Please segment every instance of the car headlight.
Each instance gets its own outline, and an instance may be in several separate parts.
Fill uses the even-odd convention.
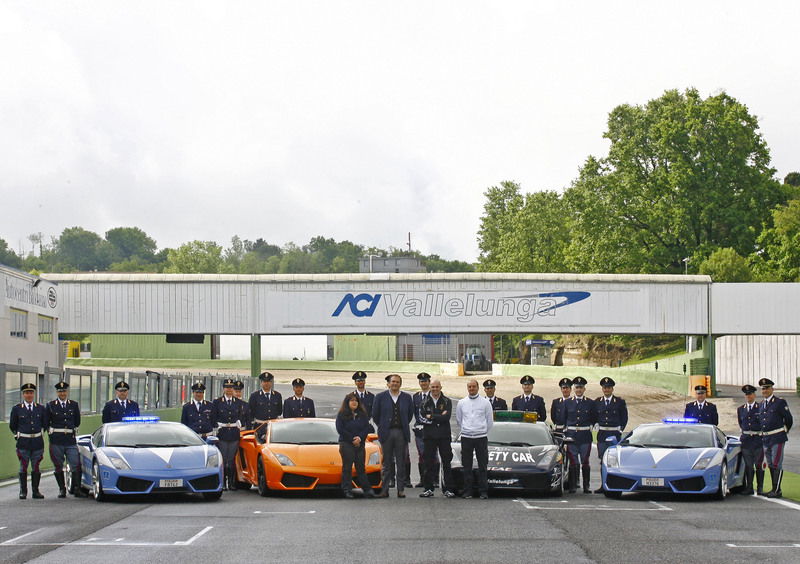
[[[703,456],[693,465],[693,469],[701,470],[718,465],[722,462],[723,458],[722,450],[717,452],[709,454]]]
[[[118,470],[130,470],[130,466],[121,458],[116,457],[112,456],[108,456],[109,462]]]
[[[278,461],[281,466],[295,466],[294,462],[287,456],[283,454],[279,453],[274,453],[274,455]]]
[[[605,456],[605,464],[607,468],[619,468],[619,463],[618,452],[616,448],[611,448],[606,451]]]
[[[374,451],[370,456],[368,461],[368,465],[376,465],[380,464],[381,460],[380,452],[378,451]]]
[[[206,468],[210,468],[219,466],[219,453],[215,453],[215,454],[210,455],[207,460]]]
[[[557,451],[553,450],[545,453],[538,462],[537,466],[541,468],[549,468],[555,458]]]

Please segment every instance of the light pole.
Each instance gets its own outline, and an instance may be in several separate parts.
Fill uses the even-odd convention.
[[[369,256],[368,254],[369,262],[369,273],[373,273],[373,257],[377,258],[381,256],[380,255],[376,255],[370,254]]]
[[[683,264],[684,262],[685,270],[685,275],[688,275],[688,262],[690,262],[690,257],[686,257],[682,259]]]

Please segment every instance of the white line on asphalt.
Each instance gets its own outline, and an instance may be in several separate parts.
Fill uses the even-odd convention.
[[[100,542],[94,541],[101,541],[102,537],[91,537],[84,541],[64,542],[22,543],[15,542],[35,533],[43,530],[41,528],[1,543],[0,546],[6,545],[7,546],[111,546],[142,547],[189,546],[196,540],[214,528],[209,525],[189,539],[184,541],[166,542],[122,542],[124,538],[117,538],[112,541]]]
[[[2,526],[1,528],[0,526],[0,530],[3,530],[7,528],[6,526]]]
[[[731,548],[800,548],[800,544],[780,545],[745,545],[727,544],[724,546]]]
[[[315,510],[305,511],[276,511],[274,512],[257,510],[252,512],[255,514],[264,514],[262,515],[271,514],[315,514],[316,512]]]
[[[41,529],[34,530],[16,537],[3,542],[2,545],[8,545],[13,543],[16,541],[34,534],[38,532],[43,530],[43,528],[39,528]]]
[[[758,497],[758,498],[769,502],[776,503],[789,508],[797,510],[800,510],[800,505],[786,500],[773,498],[769,498],[762,496],[755,495],[752,497]]]
[[[531,505],[526,499],[518,498],[513,501],[523,504],[524,509],[535,510],[575,510],[598,511],[673,511],[673,509],[653,501],[648,502],[656,507],[655,508],[627,507],[617,507],[606,505],[589,505],[583,504],[569,507],[561,506],[550,506],[548,507],[536,505]]]
[[[186,541],[176,541],[174,544],[176,545],[187,546],[191,544],[196,540],[205,534],[213,528],[213,526],[207,526],[202,530]]]

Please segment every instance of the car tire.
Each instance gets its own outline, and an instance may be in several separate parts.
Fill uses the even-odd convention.
[[[100,479],[99,466],[95,460],[92,467],[92,495],[95,501],[102,502],[108,498],[102,489],[102,485]]]
[[[260,496],[265,497],[269,496],[269,488],[267,484],[266,474],[264,468],[263,461],[259,455],[259,457],[257,468],[257,489]]]
[[[723,460],[721,467],[719,483],[717,492],[713,494],[713,498],[720,501],[724,500],[727,494],[728,485],[727,482],[727,460]]]
[[[216,501],[220,499],[222,495],[222,491],[217,491],[219,492],[203,492],[202,495],[205,501]]]

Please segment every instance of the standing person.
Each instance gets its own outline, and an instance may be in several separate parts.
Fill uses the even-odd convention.
[[[249,404],[243,399],[244,382],[238,379],[234,381],[233,393],[234,397],[240,400],[244,403],[244,411],[245,409],[244,418],[242,424],[244,428],[249,429],[251,428],[251,417],[249,408]]]
[[[374,401],[372,417],[378,428],[378,434],[383,453],[382,488],[379,497],[388,497],[389,481],[392,476],[397,475],[397,497],[405,498],[404,488],[405,484],[400,478],[405,475],[405,466],[410,436],[409,426],[413,418],[413,401],[410,395],[400,390],[402,379],[398,374],[389,374],[388,379],[389,389],[377,394]]]
[[[195,382],[191,387],[193,399],[183,405],[181,417],[181,423],[187,426],[204,439],[209,435],[213,433],[215,425],[214,412],[214,407],[212,403],[204,398],[206,387],[203,382]]]
[[[27,473],[28,465],[31,465],[31,475],[32,497],[37,500],[45,497],[38,491],[41,477],[40,465],[44,452],[43,430],[48,426],[47,411],[44,406],[34,401],[36,385],[31,383],[25,383],[20,388],[23,401],[12,407],[9,420],[9,428],[16,441],[16,453],[20,462],[18,475],[20,488],[19,499],[27,499]]]
[[[503,411],[508,410],[507,402],[502,398],[495,396],[496,387],[496,383],[493,379],[488,379],[483,382],[483,386],[486,398],[490,403],[494,411]]]
[[[740,494],[744,495],[763,494],[764,472],[762,466],[764,458],[764,452],[761,434],[760,407],[755,397],[756,388],[749,384],[742,387],[741,390],[745,397],[745,403],[737,407],[737,417],[741,432],[740,438],[742,455],[744,464],[744,487]],[[754,493],[754,475],[756,479],[757,489]]]
[[[707,396],[707,387],[704,385],[698,385],[694,388],[696,395],[696,400],[685,405],[684,418],[695,418],[700,423],[718,425],[718,415],[716,405],[706,400]]]
[[[538,421],[546,422],[546,408],[544,400],[541,396],[533,394],[533,386],[535,382],[534,378],[528,374],[519,379],[524,393],[512,399],[512,410],[518,411],[537,412],[538,416]]]
[[[375,395],[367,390],[366,391],[365,384],[367,374],[362,371],[358,371],[353,374],[352,378],[354,381],[356,388],[355,393],[358,395],[360,402],[366,411],[369,417],[371,417],[372,410],[372,406],[374,402]]]
[[[577,486],[579,464],[583,480],[583,493],[592,493],[590,489],[590,457],[592,442],[592,427],[597,421],[597,411],[596,404],[592,399],[584,397],[587,382],[583,377],[577,376],[573,381],[575,395],[566,401],[566,436],[572,438],[573,442],[568,445],[568,455],[570,459],[570,469],[568,481],[569,493],[575,493]]]
[[[782,497],[781,485],[783,473],[782,466],[785,444],[788,439],[788,433],[793,424],[793,419],[786,401],[773,395],[773,389],[774,383],[765,377],[759,380],[763,398],[760,404],[759,412],[763,450],[769,467],[772,485],[772,490],[765,495],[769,498],[778,498]]]
[[[558,432],[562,432],[565,430],[566,422],[566,401],[571,397],[572,391],[572,380],[568,378],[563,378],[558,382],[562,396],[553,399],[550,412],[552,421],[554,425],[554,430]]]
[[[339,437],[339,450],[342,460],[341,486],[345,497],[349,499],[353,499],[352,486],[352,472],[354,464],[358,481],[366,498],[374,498],[375,495],[367,478],[365,468],[365,445],[368,435],[373,429],[363,403],[355,392],[351,392],[344,399],[337,415],[335,424]]]
[[[314,401],[310,398],[304,397],[305,382],[300,378],[295,378],[292,383],[294,393],[292,397],[287,398],[284,402],[283,413],[283,418],[306,417],[315,417],[315,406]]]
[[[54,468],[54,476],[59,488],[58,498],[65,498],[67,494],[64,467],[65,462],[69,464],[71,482],[70,493],[77,497],[83,497],[80,486],[81,480],[80,458],[77,446],[76,437],[81,420],[80,408],[77,402],[68,399],[69,391],[69,383],[62,381],[55,385],[57,398],[46,405],[47,413],[49,440],[49,452]]]
[[[234,397],[233,390],[235,383],[233,379],[228,378],[223,383],[223,395],[213,401],[213,415],[216,426],[217,446],[223,456],[224,474],[223,490],[235,490],[237,481],[236,460],[240,438],[240,430],[246,426],[246,402]]]
[[[250,395],[248,403],[249,407],[249,412],[252,419],[251,426],[255,428],[271,420],[279,418],[282,414],[283,406],[283,400],[281,395],[278,391],[274,390],[274,376],[269,372],[264,371],[259,376],[260,390],[255,391]]]
[[[443,493],[444,497],[451,498],[455,497],[451,467],[451,463],[453,456],[451,444],[451,434],[450,419],[452,415],[452,401],[441,392],[442,387],[440,380],[433,380],[430,385],[430,394],[421,405],[420,410],[421,417],[424,421],[423,433],[424,451],[424,464],[423,491],[419,497],[433,497],[434,493],[433,488],[435,474],[438,473],[438,465],[435,458],[438,453],[444,475],[444,484]]]
[[[474,452],[478,465],[478,486],[480,499],[488,499],[488,434],[493,425],[493,410],[488,400],[478,395],[478,381],[473,379],[467,382],[468,397],[459,400],[456,410],[457,421],[461,431],[461,460],[463,468],[464,484],[463,499],[472,499],[473,482],[472,465]]]
[[[597,411],[597,449],[600,462],[602,463],[603,456],[609,445],[607,441],[610,437],[616,437],[618,442],[628,422],[628,413],[625,400],[614,395],[615,381],[609,377],[603,377],[600,381],[603,394],[595,400]],[[603,494],[604,490],[602,486],[593,492]]]
[[[431,375],[425,372],[422,372],[417,375],[418,383],[420,390],[414,393],[412,397],[414,406],[414,424],[413,428],[415,443],[418,455],[418,469],[420,477],[420,481],[416,487],[423,487],[425,473],[424,458],[424,436],[423,432],[426,422],[420,413],[420,409],[425,400],[429,397],[430,391]],[[434,488],[438,487],[439,483],[439,456],[436,452],[434,475]],[[407,461],[408,466],[406,473],[410,480],[410,457]]]
[[[106,403],[102,412],[102,423],[120,422],[124,417],[140,415],[138,403],[128,399],[130,387],[128,383],[124,381],[120,381],[115,386],[115,390],[116,398]]]

